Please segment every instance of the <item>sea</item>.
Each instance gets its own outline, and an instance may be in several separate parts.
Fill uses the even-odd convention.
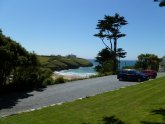
[[[91,67],[81,67],[77,69],[72,69],[57,71],[55,71],[55,73],[63,76],[73,76],[84,77],[88,77],[94,75],[98,74],[97,73],[95,70],[95,66],[96,66],[99,64],[93,59],[88,60],[93,63],[93,66]],[[136,61],[137,60],[121,60],[120,63],[120,69],[121,69],[125,66],[131,66],[135,65]]]

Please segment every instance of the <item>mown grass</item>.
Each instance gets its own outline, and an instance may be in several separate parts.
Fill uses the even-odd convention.
[[[98,95],[94,97],[90,97],[85,99],[67,103],[59,106],[49,107],[39,110],[27,113],[20,114],[0,119],[0,124],[86,124],[142,124],[164,124],[165,120],[165,77],[161,77],[161,78],[136,85],[110,92]]]

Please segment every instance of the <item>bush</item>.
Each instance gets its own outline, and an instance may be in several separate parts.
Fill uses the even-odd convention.
[[[55,79],[55,83],[57,84],[64,83],[67,81],[62,77],[57,77],[59,78]]]
[[[38,88],[45,87],[49,84],[53,84],[52,83],[51,79],[49,79],[52,73],[52,71],[51,70],[46,68],[32,67],[19,67],[18,69],[17,67],[13,73],[13,79],[10,85],[13,87],[13,90],[32,90]]]
[[[38,59],[36,54],[34,52],[32,53],[29,52],[18,43],[10,38],[3,35],[1,29],[0,32],[0,93],[3,89],[4,92],[7,88],[8,91],[13,90],[19,91],[20,90],[30,90],[42,87],[46,85],[47,82],[47,84],[51,83],[51,80],[47,79],[51,77],[52,71],[49,69],[41,68],[41,65]]]
[[[46,79],[43,81],[43,86],[51,85],[55,84],[55,82],[51,77]]]
[[[113,64],[114,66],[113,61],[109,60],[111,61],[107,61],[105,62],[101,65],[96,66],[95,68],[98,73],[99,71],[99,74],[104,74],[102,75],[106,74],[107,76],[107,72],[109,74],[113,74]]]

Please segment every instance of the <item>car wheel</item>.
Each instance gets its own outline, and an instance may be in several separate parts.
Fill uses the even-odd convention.
[[[119,81],[122,81],[124,79],[120,78],[119,77]]]
[[[142,81],[141,78],[138,78],[137,81],[140,82]]]

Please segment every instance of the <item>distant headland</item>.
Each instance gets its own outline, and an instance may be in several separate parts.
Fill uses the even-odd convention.
[[[39,55],[37,56],[40,62],[43,67],[49,68],[53,71],[57,71],[71,69],[76,69],[80,67],[90,67],[94,65],[90,62],[90,61],[86,59],[80,58],[74,55],[60,56],[62,55],[49,55],[51,56],[45,55]]]

